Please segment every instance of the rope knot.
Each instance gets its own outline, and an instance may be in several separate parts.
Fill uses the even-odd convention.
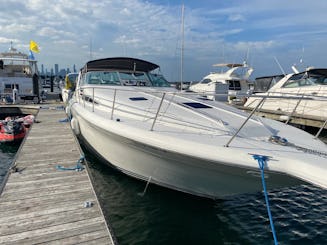
[[[253,158],[258,161],[258,162],[260,169],[260,170],[264,170],[264,169],[266,165],[266,163],[269,159],[269,157],[264,155],[255,155],[257,154],[253,155]]]

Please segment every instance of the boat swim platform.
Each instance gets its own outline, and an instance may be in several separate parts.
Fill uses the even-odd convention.
[[[87,162],[82,171],[70,170],[77,166],[77,162],[81,157],[82,152],[68,122],[63,121],[66,117],[63,106],[41,105],[35,122],[22,143],[17,153],[10,171],[5,182],[0,198],[0,244],[116,244],[104,217],[89,176]],[[58,165],[63,168],[58,169]]]

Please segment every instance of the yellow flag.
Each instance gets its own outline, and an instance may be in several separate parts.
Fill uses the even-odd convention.
[[[35,41],[31,40],[30,43],[30,50],[36,53],[39,53],[39,49],[38,45]]]

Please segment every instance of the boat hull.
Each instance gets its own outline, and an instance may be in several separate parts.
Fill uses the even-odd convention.
[[[108,163],[120,171],[135,178],[147,181],[161,186],[195,195],[214,199],[237,194],[262,191],[260,168],[249,168],[229,165],[223,162],[207,160],[151,146],[119,135],[112,131],[101,128],[90,121],[83,117],[83,112],[78,113],[74,107],[72,108],[73,118],[78,121],[78,128],[80,132],[80,137],[102,158]],[[282,173],[269,171],[264,174],[267,180],[267,186],[269,189],[295,185],[303,182],[288,175]]]

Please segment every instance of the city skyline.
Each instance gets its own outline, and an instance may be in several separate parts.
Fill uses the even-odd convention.
[[[60,70],[60,65],[56,63],[52,66],[54,67],[44,67],[44,63],[43,65],[42,63],[39,69],[39,72],[41,76],[45,76],[43,75],[50,76],[59,76],[63,77],[67,74],[71,72],[77,72],[76,65],[74,64],[71,69],[70,67],[62,68]]]

